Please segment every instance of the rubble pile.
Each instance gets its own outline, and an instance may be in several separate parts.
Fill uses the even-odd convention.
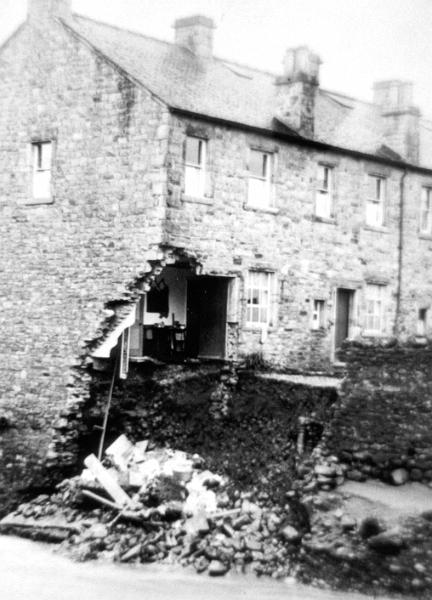
[[[296,486],[301,490],[303,494],[308,494],[320,491],[328,492],[342,485],[347,477],[347,467],[339,461],[338,457],[323,452],[322,448],[318,445],[311,454],[307,454],[299,459],[296,467],[297,479]]]
[[[158,448],[146,441],[133,444],[123,434],[106,450],[103,463],[92,454],[85,459],[85,468],[79,476],[63,481],[52,496],[39,496],[31,502],[20,506],[15,512],[1,522],[0,531],[19,533],[34,538],[58,542],[78,560],[101,558],[124,562],[162,562],[193,566],[197,572],[215,576],[226,574],[230,569],[240,572],[250,571],[275,577],[286,577],[292,570],[302,538],[309,528],[307,512],[293,494],[288,494],[284,505],[275,505],[265,492],[240,491],[226,478],[207,470],[200,455]]]
[[[302,581],[306,583],[315,582],[318,572],[332,588],[360,591],[366,593],[378,593],[383,590],[406,595],[414,594],[419,597],[429,599],[432,588],[432,545],[432,511],[427,511],[417,516],[395,519],[389,514],[387,518],[372,516],[374,512],[372,503],[369,508],[372,515],[359,518],[352,510],[351,502],[357,502],[348,494],[335,491],[320,491],[303,497],[303,502],[308,508],[311,519],[311,532],[303,537],[298,555],[298,572]]]

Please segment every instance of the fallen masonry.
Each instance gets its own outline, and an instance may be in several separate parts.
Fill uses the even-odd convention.
[[[122,434],[107,450],[102,464],[93,454],[85,459],[86,469],[78,476],[62,482],[52,496],[43,495],[20,507],[1,522],[0,530],[5,533],[15,533],[36,539],[62,543],[62,547],[78,560],[101,558],[124,562],[162,562],[192,565],[198,573],[206,572],[212,576],[222,575],[233,569],[239,572],[250,570],[259,575],[287,576],[292,570],[301,539],[308,528],[308,523],[299,524],[294,509],[295,499],[288,496],[285,506],[278,506],[252,497],[251,492],[239,492],[227,478],[206,470],[201,457],[167,449],[158,448],[146,441],[133,444]]]
[[[208,470],[201,455],[161,447],[147,440],[133,444],[122,434],[105,452],[102,462],[92,454],[85,459],[85,468],[80,475],[63,481],[52,495],[40,495],[31,502],[20,505],[16,511],[0,522],[0,532],[14,534],[60,544],[60,549],[79,561],[101,559],[127,563],[162,563],[192,567],[197,572],[219,577],[229,572],[258,574],[280,578],[294,575],[304,582],[372,593],[389,592],[429,599],[432,588],[432,523],[431,510],[395,519],[385,506],[364,501],[340,487],[336,481],[341,475],[335,457],[323,457],[318,450],[311,476],[332,478],[333,482],[317,483],[312,493],[300,474],[283,499],[275,499],[258,488],[242,490],[226,476]]]

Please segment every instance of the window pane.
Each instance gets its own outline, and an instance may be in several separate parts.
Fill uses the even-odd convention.
[[[322,191],[329,191],[331,187],[331,177],[332,171],[329,167],[322,165],[318,165],[318,174],[317,178],[318,182],[318,189]]]
[[[50,183],[51,185],[51,171],[35,171],[33,178],[33,197],[37,199],[45,199],[50,198],[51,194]]]
[[[432,231],[432,225],[431,202],[431,190],[428,188],[422,188],[421,206],[420,223],[420,228],[422,232],[431,233]]]
[[[205,174],[203,169],[196,167],[186,165],[185,170],[185,194],[189,196],[196,197],[203,197],[205,190]]]
[[[254,177],[265,178],[267,173],[267,160],[268,156],[260,151],[251,150],[250,155],[250,166],[249,164],[250,174]]]
[[[269,205],[269,189],[265,180],[259,179],[250,178],[248,188],[248,203],[255,206],[262,206],[264,207]]]
[[[327,218],[331,218],[331,203],[330,194],[322,191],[318,191],[316,197],[316,215],[320,217]]]
[[[51,169],[52,153],[52,146],[51,142],[46,142],[48,143],[42,143],[40,146],[41,151],[40,162],[40,168],[44,170],[47,170]]]
[[[253,323],[268,324],[270,319],[270,286],[272,279],[272,274],[264,272],[258,272],[252,271],[248,273],[247,291],[246,289],[247,305],[247,321]]]
[[[186,137],[186,164],[198,165],[197,166],[202,164],[202,140],[198,138],[194,137]]]
[[[385,304],[384,302],[385,286],[376,284],[368,284],[366,291],[366,311],[365,328],[370,332],[379,333],[383,333],[385,328],[384,317],[384,308]]]

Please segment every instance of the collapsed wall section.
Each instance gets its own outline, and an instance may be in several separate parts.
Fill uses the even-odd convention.
[[[402,475],[414,481],[432,482],[432,342],[423,338],[404,343],[394,341],[347,342],[343,350],[347,373],[340,392],[340,399],[335,407],[335,415],[324,434],[325,445],[329,453],[337,455],[341,461],[348,465],[348,478],[361,480],[367,477],[376,477],[388,481],[394,469],[403,469],[407,473]]]
[[[123,432],[134,441],[149,439],[157,444],[202,455],[209,469],[227,476],[241,488],[256,488],[278,499],[290,488],[295,474],[296,448],[299,417],[313,415],[316,420],[326,423],[337,396],[335,388],[319,388],[296,384],[285,380],[281,376],[262,375],[228,366],[207,365],[185,366],[176,365],[147,372],[137,365],[132,369],[127,380],[118,383],[114,391],[109,418],[106,442],[110,442]],[[100,436],[97,426],[101,424],[107,401],[109,383],[96,375],[92,384],[92,407],[83,417],[89,434],[81,439],[81,449],[83,454],[96,450]]]

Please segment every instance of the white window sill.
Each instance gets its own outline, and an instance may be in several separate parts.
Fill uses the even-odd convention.
[[[385,226],[374,225],[368,224],[364,224],[363,229],[367,231],[370,231],[380,233],[390,233],[389,228]]]
[[[197,197],[184,194],[182,198],[183,202],[193,203],[198,204],[210,205],[213,203],[212,199],[204,197],[197,196]]]
[[[20,202],[20,204],[25,205],[31,206],[42,205],[46,205],[53,204],[55,200],[51,197],[49,198],[30,198]]]
[[[365,331],[362,333],[362,337],[365,338],[386,338],[387,336],[386,334],[382,332],[372,331]]]
[[[277,214],[279,213],[279,209],[275,207],[265,206],[254,205],[254,204],[245,203],[243,206],[244,210],[246,210],[258,212],[262,212],[272,214]]]
[[[320,216],[315,214],[314,216],[313,214],[313,220],[316,222],[324,223],[328,224],[332,224],[336,225],[336,219],[333,217],[326,217]]]
[[[428,240],[432,240],[432,233],[420,232],[418,237],[420,238],[418,239]]]

